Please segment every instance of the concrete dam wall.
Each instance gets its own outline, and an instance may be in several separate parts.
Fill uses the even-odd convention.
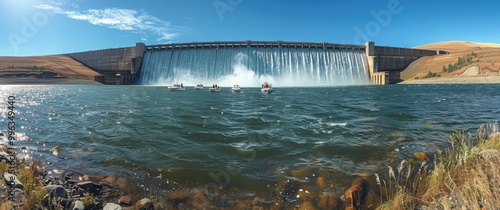
[[[373,84],[393,84],[401,81],[400,72],[404,70],[414,61],[421,57],[426,56],[432,56],[440,54],[444,54],[446,52],[440,51],[419,49],[403,48],[383,46],[375,46],[373,42],[368,42],[365,44],[366,48],[366,54],[368,62],[370,74],[371,79]]]
[[[119,48],[100,50],[84,52],[75,53],[67,54],[74,59],[85,64],[87,66],[100,73],[102,72],[113,71],[117,72],[122,71],[130,71],[132,63],[132,60],[135,56],[135,47],[126,47],[124,48]]]
[[[375,46],[375,54],[378,60],[378,71],[402,71],[412,62],[417,59],[424,56],[432,56],[437,54],[437,52],[433,50],[426,50],[405,48],[401,48],[381,46]]]
[[[141,70],[154,68],[157,74],[161,72],[161,65],[170,64],[175,60],[177,66],[201,66],[192,64],[193,61],[198,60],[196,56],[203,56],[204,62],[211,65],[215,62],[223,62],[218,54],[226,56],[223,52],[242,51],[250,55],[254,51],[260,53],[246,61],[248,66],[255,65],[251,63],[256,61],[259,66],[271,62],[270,66],[259,67],[258,72],[266,71],[274,68],[274,72],[292,71],[299,72],[298,68],[311,68],[302,70],[306,73],[317,74],[321,77],[325,72],[321,69],[327,66],[334,56],[330,53],[361,51],[365,52],[367,71],[373,84],[392,84],[400,81],[399,73],[407,67],[410,63],[423,56],[432,56],[444,53],[440,51],[402,48],[383,46],[377,46],[372,42],[367,42],[364,46],[340,44],[305,42],[261,41],[238,41],[236,42],[204,42],[178,43],[146,46],[142,43],[137,43],[135,47],[125,47],[66,54],[102,75],[95,78],[95,80],[105,84],[137,84],[140,78],[144,76]],[[157,58],[152,59],[151,54],[159,51],[168,52]],[[229,59],[225,63],[215,66],[230,66]],[[146,67],[143,62],[144,57],[149,57]],[[333,74],[327,78],[331,80],[337,74]],[[161,57],[167,58],[172,61],[165,61]],[[322,54],[325,50],[331,54]],[[189,55],[186,52],[198,52]],[[216,72],[204,72],[208,75]],[[334,72],[335,68],[326,72]],[[213,57],[211,52],[217,53]]]
[[[145,44],[139,43],[134,47],[128,47],[99,50],[65,54],[67,55],[102,75],[95,78],[94,80],[106,84],[134,84],[138,78],[138,72],[140,68],[145,48]]]

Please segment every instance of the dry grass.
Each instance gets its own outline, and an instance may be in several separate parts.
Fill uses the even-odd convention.
[[[57,73],[66,77],[70,79],[78,79],[89,80],[93,81],[94,76],[101,75],[96,72],[86,67],[77,61],[73,59],[68,56],[62,55],[54,55],[52,56],[36,56],[20,57],[0,56],[0,69],[2,69],[11,66],[37,66],[52,70]]]
[[[457,41],[453,41],[451,42],[443,42],[419,46],[414,48],[421,49],[444,50],[453,52],[450,54],[423,57],[415,61],[406,68],[401,74],[401,78],[404,80],[410,80],[416,78],[423,78],[429,71],[435,73],[442,73],[442,69],[443,65],[446,66],[450,63],[452,64],[457,62],[458,57],[464,58],[473,52],[477,54],[477,58],[479,61],[450,73],[442,74],[440,75],[443,77],[455,76],[463,73],[468,67],[475,66],[479,66],[483,73],[497,74],[500,69],[500,44],[469,42]]]
[[[37,178],[41,171],[36,167],[42,163],[38,162],[36,164],[32,164],[31,166],[20,169],[17,174],[17,178],[23,183],[24,187],[24,199],[23,203],[24,203],[26,209],[36,209],[39,205],[40,207],[43,197],[48,193],[43,186],[40,180]]]
[[[498,131],[498,124],[485,126],[482,124],[478,130],[477,138],[473,138],[471,134],[457,133],[450,136],[450,140],[452,148],[446,151],[443,154],[437,153],[435,160],[440,162],[435,164],[435,168],[431,171],[426,169],[426,163],[422,164],[419,169],[408,167],[405,172],[404,168],[408,166],[404,160],[396,172],[389,168],[390,181],[388,187],[384,182],[379,186],[388,188],[386,200],[379,208],[380,209],[461,209],[494,209],[500,206],[500,134]]]
[[[500,44],[494,43],[483,43],[477,42],[455,41],[447,41],[445,42],[441,42],[428,44],[414,47],[414,48],[419,49],[443,50],[450,51],[455,53],[459,52],[476,50],[481,49],[496,48],[500,48]]]

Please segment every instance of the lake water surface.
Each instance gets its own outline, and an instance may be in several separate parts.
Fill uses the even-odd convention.
[[[184,185],[199,186],[208,185],[229,186],[253,193],[264,192],[282,180],[292,180],[305,183],[314,182],[315,177],[321,176],[337,186],[347,186],[357,176],[385,173],[388,165],[393,165],[412,157],[413,152],[426,151],[430,153],[448,146],[447,137],[455,131],[474,132],[481,123],[493,123],[500,119],[500,85],[409,85],[284,88],[275,87],[275,92],[263,95],[258,88],[243,88],[242,93],[232,93],[228,87],[217,93],[210,93],[208,89],[196,91],[192,86],[181,92],[168,91],[164,86],[116,86],[86,85],[12,86],[0,87],[0,97],[4,100],[0,110],[3,131],[7,130],[7,97],[12,94],[16,99],[15,117],[17,136],[16,145],[26,147],[23,153],[40,159],[51,169],[70,169],[101,175],[112,174],[136,179],[145,183],[152,183],[166,190]],[[57,145],[62,147],[61,155],[67,158],[55,157],[49,150]]]

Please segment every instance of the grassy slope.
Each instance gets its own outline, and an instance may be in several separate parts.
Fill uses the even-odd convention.
[[[471,136],[463,133],[456,133],[449,137],[453,148],[443,153],[436,155],[437,166],[428,174],[424,172],[427,170],[420,170],[413,177],[393,176],[392,180],[398,181],[395,188],[396,190],[389,194],[390,199],[382,204],[378,209],[497,209],[500,205],[500,136],[498,124],[491,125],[481,125],[477,134]],[[419,167],[422,169],[427,167]]]
[[[423,57],[415,61],[402,72],[401,76],[403,80],[408,80],[416,77],[423,78],[429,71],[441,74],[442,77],[453,76],[461,74],[470,66],[479,66],[483,72],[488,72],[484,70],[490,70],[490,72],[498,73],[500,69],[500,44],[454,41],[422,45],[414,48],[421,49],[444,50],[452,52],[451,54],[434,56],[429,56]],[[479,63],[475,63],[450,73],[441,73],[442,67],[444,65],[452,64],[457,62],[458,57],[466,58],[471,52],[475,52],[478,56],[477,57],[480,61]]]
[[[70,79],[74,79],[93,80],[94,76],[101,75],[96,72],[86,67],[77,61],[67,56],[63,55],[55,55],[51,56],[38,56],[20,57],[0,56],[0,69],[10,66],[42,66],[46,68],[54,71],[61,75],[63,75]]]

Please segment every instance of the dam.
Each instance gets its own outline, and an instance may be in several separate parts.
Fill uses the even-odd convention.
[[[205,42],[177,43],[147,46],[142,43],[137,43],[135,47],[109,49],[68,54],[67,55],[103,75],[94,79],[105,84],[132,84],[155,85],[168,85],[174,82],[183,82],[187,85],[194,85],[199,83],[229,86],[236,84],[244,86],[257,86],[266,81],[284,86],[338,85],[379,84],[392,84],[400,81],[399,73],[415,60],[423,56],[431,56],[444,53],[440,51],[377,46],[372,42],[368,42],[363,45],[355,45],[309,42],[259,41],[246,41],[234,42]]]

